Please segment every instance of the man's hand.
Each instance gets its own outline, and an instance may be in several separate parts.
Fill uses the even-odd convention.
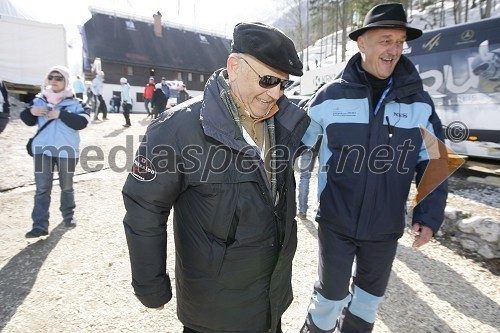
[[[432,237],[433,237],[433,233],[432,229],[426,226],[419,223],[415,223],[412,227],[410,232],[413,236],[415,240],[412,245],[413,247],[417,248],[429,242]]]

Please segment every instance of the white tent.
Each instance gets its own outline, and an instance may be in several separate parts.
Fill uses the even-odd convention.
[[[0,0],[0,80],[6,81],[18,85],[40,85],[48,69],[55,65],[68,65],[66,36],[65,27],[61,24],[53,24],[36,21],[31,17],[18,9],[8,0]]]

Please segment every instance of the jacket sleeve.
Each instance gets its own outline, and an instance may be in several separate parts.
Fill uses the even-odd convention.
[[[417,188],[416,205],[413,212],[412,223],[420,223],[429,227],[436,233],[444,221],[444,212],[448,193],[447,180],[449,175],[448,168],[448,153],[444,141],[444,135],[441,123],[437,115],[433,110],[426,131],[423,131],[425,154],[426,158],[421,159],[417,165],[416,170],[416,182]]]
[[[175,136],[173,130],[163,128],[163,124],[148,130],[134,160],[132,169],[127,178],[122,191],[126,214],[123,221],[130,257],[132,276],[132,285],[138,299],[147,307],[153,308],[161,306],[168,302],[172,296],[170,279],[166,269],[166,253],[167,239],[166,224],[173,204],[181,191],[182,176],[179,171],[178,160],[178,153],[173,144]]]
[[[323,124],[321,108],[322,108],[321,99],[313,96],[311,103],[307,109],[307,112],[311,120],[308,128],[302,139],[302,141],[306,146],[311,147],[315,147],[318,141],[323,135]]]
[[[32,104],[31,102],[30,105],[21,112],[20,117],[23,122],[27,125],[29,126],[33,126],[37,124],[38,117],[31,114],[31,110]]]
[[[75,130],[81,130],[87,127],[90,119],[90,110],[87,106],[83,106],[80,102],[78,105],[78,110],[76,113],[72,112],[68,112],[61,110],[59,117],[64,124],[71,128]]]

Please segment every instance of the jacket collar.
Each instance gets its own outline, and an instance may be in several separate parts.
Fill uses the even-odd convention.
[[[392,75],[393,79],[393,87],[391,95],[397,98],[402,98],[423,91],[423,85],[420,76],[412,62],[405,56],[401,55],[400,59],[397,64]],[[361,68],[361,55],[359,52],[350,58],[343,72],[340,73],[339,78],[348,83],[356,84],[360,84],[364,86],[368,84],[363,71]]]
[[[200,119],[205,134],[210,136],[228,146],[236,149],[242,150],[249,145],[244,141],[239,129],[221,98],[219,89],[217,83],[217,78],[223,69],[220,69],[213,74],[207,82],[204,91],[204,100],[200,112]],[[284,95],[277,103],[279,110],[274,117],[277,130],[277,144],[287,144],[283,140],[287,137],[295,138],[296,141],[301,139],[306,127],[297,132],[298,125],[307,118],[305,111],[289,101]],[[288,135],[283,135],[283,129]]]

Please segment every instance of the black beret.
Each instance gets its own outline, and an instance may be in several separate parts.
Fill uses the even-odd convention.
[[[277,28],[263,24],[255,21],[255,23],[239,23],[235,26],[233,34],[232,49],[232,53],[243,53],[252,55],[260,61],[271,67],[292,75],[299,76],[303,75],[303,66],[297,54],[293,41]]]

